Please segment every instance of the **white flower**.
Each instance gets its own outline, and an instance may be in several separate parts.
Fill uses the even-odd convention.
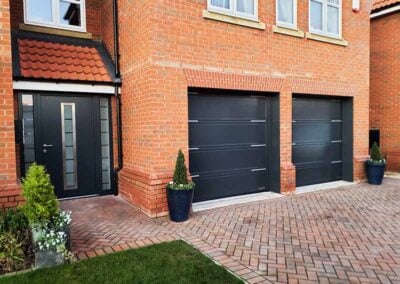
[[[169,184],[172,185],[173,185],[173,181],[170,181]]]

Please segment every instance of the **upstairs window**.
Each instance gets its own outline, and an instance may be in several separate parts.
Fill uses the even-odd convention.
[[[25,23],[42,26],[65,29],[84,32],[86,30],[85,23],[85,0],[24,0],[24,11]]]
[[[257,20],[258,16],[258,0],[208,0],[208,10],[211,11],[227,14],[234,16],[248,19]]]
[[[310,0],[310,6],[309,11],[310,15],[309,18],[310,32],[330,36],[337,37],[341,37],[341,13],[342,15],[341,6],[341,0]]]
[[[291,28],[297,28],[297,0],[277,0],[276,3],[276,9],[277,25],[280,26]]]

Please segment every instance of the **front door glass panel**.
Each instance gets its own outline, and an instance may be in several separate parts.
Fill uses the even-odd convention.
[[[72,190],[77,189],[77,170],[76,147],[76,132],[75,103],[61,103],[61,111],[62,133],[62,140],[63,162],[64,189],[65,190]]]

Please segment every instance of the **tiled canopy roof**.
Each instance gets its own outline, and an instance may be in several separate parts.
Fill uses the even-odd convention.
[[[385,7],[399,3],[400,3],[400,0],[374,0],[372,8],[373,12],[375,10],[381,9]]]
[[[81,44],[74,42],[56,42],[48,40],[33,38],[17,38],[16,40],[18,59],[13,63],[18,65],[18,69],[14,67],[14,76],[28,78],[40,79],[61,80],[100,82],[113,82],[105,61],[111,61],[104,57],[107,56],[101,49],[100,44],[95,44],[89,40],[87,45]]]

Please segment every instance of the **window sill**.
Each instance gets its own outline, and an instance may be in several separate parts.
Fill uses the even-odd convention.
[[[277,33],[292,36],[300,38],[304,38],[304,32],[300,30],[296,29],[292,29],[278,26],[274,25],[272,27],[272,31],[275,33]]]
[[[57,35],[71,37],[86,39],[91,39],[93,38],[91,33],[86,33],[82,32],[72,31],[61,29],[46,27],[24,24],[20,23],[22,24],[19,24],[19,29],[25,31],[35,32],[42,33]]]
[[[228,23],[257,29],[264,30],[266,29],[266,25],[263,23],[255,21],[245,19],[236,17],[234,16],[226,15],[218,13],[205,10],[203,10],[203,18],[219,21]]]
[[[342,39],[335,38],[327,36],[319,35],[308,32],[306,34],[306,38],[312,40],[319,41],[332,44],[343,46],[348,46],[348,42],[346,40]]]

